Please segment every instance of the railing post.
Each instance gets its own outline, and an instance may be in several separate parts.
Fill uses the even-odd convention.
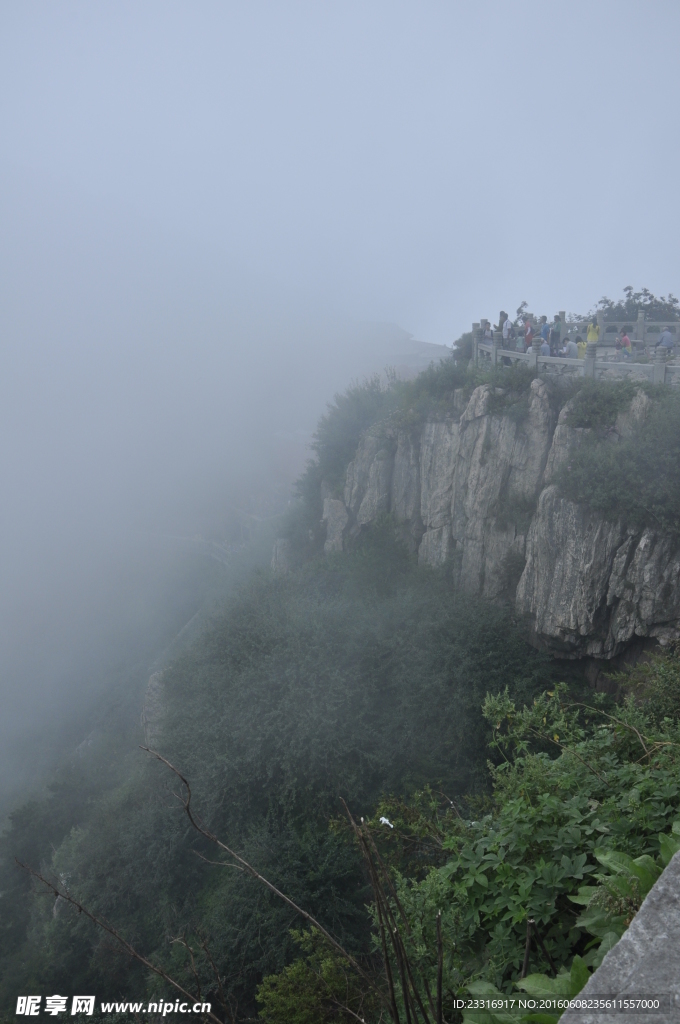
[[[635,334],[636,340],[644,342],[645,338],[645,314],[643,309],[638,312]]]
[[[496,366],[499,361],[498,354],[499,347],[502,340],[502,332],[494,332],[492,340],[492,363],[494,367]]]
[[[668,350],[664,347],[657,345],[654,356],[653,379],[653,384],[661,384],[665,383],[666,366],[665,366]]]
[[[481,324],[479,323],[472,322],[473,346],[473,356],[474,364],[477,368],[479,364],[478,347]]]
[[[597,357],[597,343],[592,342],[588,343],[587,342],[586,353],[584,360],[583,371],[583,376],[594,378],[595,376],[595,361]]]

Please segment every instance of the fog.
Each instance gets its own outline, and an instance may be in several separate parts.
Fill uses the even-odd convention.
[[[305,464],[315,423],[335,389],[401,359],[397,328],[342,320],[291,304],[284,296],[229,273],[219,253],[179,245],[171,236],[66,193],[39,193],[31,183],[6,183],[3,200],[4,250],[3,371],[0,383],[0,455],[3,481],[0,622],[3,698],[0,761],[7,789],[31,777],[68,738],[79,739],[87,713],[116,667],[155,653],[169,627],[181,628],[202,596],[191,576],[193,559],[202,555],[196,538],[231,543],[241,540],[244,515],[266,520],[286,509],[292,482]]]
[[[449,345],[471,322],[528,301],[537,312],[586,311],[604,292],[614,297],[629,283],[663,293],[677,289],[677,55],[680,10],[675,2],[360,3],[25,3],[0,3],[0,471],[2,483],[0,573],[0,797],[34,780],[66,723],[75,723],[103,684],[96,671],[164,623],[190,613],[193,597],[174,607],[171,594],[188,537],[229,538],[236,508],[267,516],[285,505],[316,420],[335,389],[399,359],[403,330],[424,341]]]

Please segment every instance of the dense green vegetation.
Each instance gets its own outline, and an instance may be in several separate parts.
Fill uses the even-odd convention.
[[[573,700],[564,684],[540,695],[520,710],[506,692],[486,696],[483,713],[494,734],[489,747],[502,757],[490,766],[494,795],[450,800],[428,789],[411,801],[382,801],[369,827],[394,875],[396,895],[404,911],[403,936],[411,967],[425,1007],[428,992],[437,990],[437,915],[442,912],[444,1018],[457,1020],[453,1000],[469,992],[479,995],[512,994],[523,988],[533,994],[575,995],[627,926],[662,869],[680,847],[680,659],[673,653],[656,655],[620,681],[628,695],[618,703],[598,693],[583,701]],[[318,1007],[314,1020],[331,1019],[341,964],[324,950],[329,983],[323,992],[312,966],[321,949],[309,934],[302,944],[306,954],[275,978],[268,978],[260,991],[264,1018],[272,1024],[303,1024],[305,1005]],[[513,1018],[470,1012],[464,1020],[499,1024]],[[533,921],[526,981],[522,979],[528,918]],[[295,985],[299,1014],[290,1013],[290,991]],[[355,982],[351,1000],[360,1002]],[[398,985],[403,1008],[403,986]]]
[[[569,421],[573,426],[591,428],[591,434],[583,439],[559,474],[558,482],[565,495],[578,502],[582,502],[609,519],[621,518],[631,526],[659,528],[675,535],[680,534],[680,396],[676,389],[664,388],[648,389],[651,399],[651,407],[645,420],[630,436],[620,439],[610,432],[619,413],[629,406],[635,389],[631,383],[591,383],[578,392]]]
[[[218,610],[200,637],[164,668],[162,708],[142,732],[135,713],[113,715],[91,745],[66,761],[43,797],[17,809],[0,841],[0,1012],[13,1017],[15,995],[28,992],[96,992],[104,999],[147,999],[164,985],[65,901],[34,895],[30,877],[14,865],[14,856],[40,870],[98,915],[108,920],[143,954],[219,1007],[219,974],[230,1019],[309,1024],[381,1017],[385,988],[374,889],[358,837],[344,818],[342,797],[385,861],[385,905],[403,908],[403,942],[420,998],[437,982],[436,916],[442,910],[446,1020],[457,1020],[450,1000],[468,990],[511,991],[519,984],[578,985],[621,931],[677,841],[672,830],[680,811],[680,662],[675,654],[657,655],[626,678],[622,701],[587,694],[577,668],[531,649],[510,611],[456,593],[447,570],[421,568],[398,541],[388,516],[363,533],[350,553],[322,558],[321,484],[337,495],[364,429],[417,431],[427,415],[451,415],[456,391],[493,384],[492,413],[523,418],[534,374],[521,367],[478,374],[461,357],[447,360],[409,382],[370,380],[337,397],[318,427],[314,459],[302,478],[285,528],[299,562],[293,573],[252,572]],[[558,481],[565,494],[606,514],[677,531],[680,520],[680,395],[649,388],[650,413],[632,437],[619,439],[612,428],[635,394],[634,386],[585,382],[570,391],[552,391],[555,413],[570,399],[569,423],[586,431]],[[244,872],[213,862],[221,856],[191,828],[176,799],[169,770],[136,748],[147,740],[191,780],[195,807],[205,824],[322,924],[363,965],[372,986],[290,909]],[[533,982],[520,977],[529,915],[537,922],[529,964],[534,974],[572,973]],[[403,984],[396,979],[398,1013],[405,1013]],[[531,509],[505,509],[506,516],[529,515]]]
[[[671,293],[666,296],[655,296],[649,289],[643,288],[637,293],[632,286],[627,286],[623,289],[625,297],[615,302],[605,296],[597,304],[597,308],[603,311],[606,319],[615,320],[628,319],[635,321],[639,312],[644,312],[646,321],[670,321],[680,319],[680,301]]]
[[[341,813],[340,795],[360,814],[369,814],[384,793],[405,796],[432,781],[454,794],[484,790],[486,729],[480,708],[487,690],[509,689],[521,704],[555,677],[549,658],[530,650],[505,612],[459,598],[444,575],[416,567],[385,522],[349,557],[314,561],[290,576],[255,575],[200,640],[165,672],[165,714],[153,743],[191,778],[201,817],[353,949],[367,951],[370,940],[366,881],[356,849],[328,821]],[[64,771],[49,798],[18,810],[3,841],[2,999],[7,1008],[16,992],[74,990],[133,997],[155,985],[88,922],[48,899],[28,899],[29,881],[11,862],[14,855],[61,877],[89,908],[111,921],[134,945],[192,983],[185,948],[171,939],[206,936],[231,998],[244,1014],[255,1012],[254,991],[263,976],[281,969],[295,950],[289,933],[295,915],[239,872],[206,865],[191,852],[197,844],[171,794],[166,770],[135,752],[112,768],[110,751],[103,749]],[[203,953],[197,963],[208,991],[212,972]]]

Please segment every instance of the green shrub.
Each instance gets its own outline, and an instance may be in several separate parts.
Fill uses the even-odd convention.
[[[361,814],[367,814],[385,792],[405,796],[435,779],[451,794],[484,788],[487,727],[479,709],[487,687],[509,688],[521,702],[555,678],[550,658],[530,648],[506,611],[458,596],[445,574],[415,565],[387,521],[370,530],[351,554],[309,561],[298,571],[282,575],[256,574],[231,601],[199,641],[164,672],[164,716],[154,744],[191,779],[197,809],[204,821],[353,950],[369,951],[370,922],[364,909],[369,899],[360,858],[344,835],[329,829],[329,819],[341,812],[340,794]],[[8,1007],[17,991],[104,990],[121,998],[139,998],[146,986],[145,974],[109,952],[94,928],[67,909],[53,917],[51,901],[29,901],[24,877],[13,867],[12,854],[68,878],[69,888],[147,953],[194,987],[185,948],[169,939],[196,934],[206,937],[226,987],[244,1015],[256,1013],[255,991],[263,976],[275,974],[300,955],[288,932],[297,922],[289,909],[240,872],[207,865],[194,856],[195,837],[187,827],[164,769],[136,752],[114,791],[90,794],[80,774],[54,798],[23,809],[3,840],[0,888],[4,895],[0,997]],[[197,965],[205,992],[212,986],[210,964],[201,958]],[[73,805],[62,821],[56,812]]]
[[[465,332],[455,341],[453,346],[454,358],[458,361],[462,361],[464,364],[473,358],[473,349],[474,337],[472,332]]]
[[[629,406],[640,385],[629,380],[615,381],[598,381],[587,378],[581,378],[572,385],[572,407],[566,420],[571,427],[600,429],[613,426],[619,413]]]
[[[278,974],[265,977],[257,992],[257,1000],[261,1008],[259,1016],[266,1024],[324,1024],[331,1021],[374,1020],[379,1016],[380,1008],[374,994],[365,992],[363,982],[348,966],[345,960],[329,948],[325,941],[313,929],[307,932],[293,931],[292,936],[305,953]]]
[[[441,910],[444,939],[445,990],[453,997],[479,978],[509,994],[518,981],[525,950],[527,918],[535,921],[529,969],[549,974],[578,958],[595,967],[626,927],[644,895],[680,842],[680,770],[680,726],[676,715],[657,726],[644,707],[631,698],[616,707],[600,694],[581,704],[568,698],[565,686],[557,686],[520,711],[508,695],[487,696],[483,710],[494,734],[495,766],[490,766],[495,792],[491,806],[475,813],[475,802],[429,800],[429,810],[386,800],[372,819],[374,834],[394,868],[397,890],[411,927],[405,943],[415,964],[435,984],[435,920]],[[657,667],[667,670],[670,662],[660,655]],[[390,831],[379,822],[385,817],[394,825]],[[677,659],[672,670],[678,676]]]
[[[639,311],[644,312],[646,321],[669,321],[680,320],[680,301],[671,293],[666,296],[657,297],[647,289],[643,288],[637,293],[632,286],[627,286],[623,289],[625,298],[615,302],[604,296],[596,305],[604,312],[605,319],[614,320],[628,320],[635,323]]]
[[[316,452],[319,477],[327,482],[337,496],[341,496],[344,485],[347,465],[354,457],[360,439],[365,430],[379,419],[385,411],[391,386],[382,384],[377,374],[360,384],[354,384],[343,393],[336,395],[333,403],[329,404],[327,413],[321,417],[314,438],[312,448]]]
[[[610,520],[621,518],[633,527],[651,526],[678,536],[680,532],[680,393],[675,389],[664,389],[655,393],[653,405],[637,436],[614,442],[606,442],[598,431],[583,441],[559,472],[556,481],[565,496],[576,502],[584,503]],[[610,400],[605,394],[606,412],[600,414],[595,403],[586,407],[590,411],[575,422],[589,425],[596,418],[609,424],[619,407],[618,403],[624,389],[616,394],[616,387],[608,385],[615,393]],[[597,392],[584,390],[586,395],[593,396]]]

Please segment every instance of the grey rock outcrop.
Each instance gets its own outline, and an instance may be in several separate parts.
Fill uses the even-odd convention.
[[[477,388],[460,420],[460,441],[453,482],[452,511],[452,533],[456,549],[460,551],[458,582],[465,590],[491,598],[497,597],[505,588],[505,568],[510,552],[521,556],[528,522],[527,511],[534,508],[551,443],[554,416],[545,384],[537,379],[532,384],[527,408],[521,410],[524,416],[489,412],[493,398],[488,387]]]
[[[652,402],[648,394],[640,388],[635,394],[628,408],[623,410],[618,413],[614,428],[615,433],[622,438],[635,436],[646,419],[651,408]]]
[[[454,479],[459,450],[460,434],[459,423],[452,421],[431,421],[424,424],[421,437],[421,516],[425,532],[420,545],[419,559],[433,565],[441,565],[446,561],[452,548],[451,526]]]
[[[367,430],[347,471],[343,502],[324,491],[325,552],[339,551],[382,514],[390,512],[399,535],[423,563],[434,567],[448,565],[458,586],[471,595],[514,601],[516,612],[530,623],[537,641],[561,657],[611,659],[637,638],[655,637],[663,642],[680,637],[680,545],[659,531],[630,529],[624,522],[608,522],[602,516],[561,496],[554,483],[558,470],[592,431],[569,425],[570,402],[557,415],[547,385],[538,378],[520,402],[487,384],[475,389],[468,399],[458,390],[445,413],[429,419],[419,429],[387,428]],[[652,403],[641,389],[626,410],[620,412],[606,444],[636,435]],[[283,569],[290,552],[277,547],[273,566]]]
[[[621,523],[609,523],[596,514],[561,497],[555,486],[550,486],[542,492],[527,538],[527,562],[516,591],[516,611],[532,618],[535,632],[549,640],[552,646],[569,657],[575,654],[611,656],[610,632],[608,628],[606,598],[615,556],[626,539],[626,532]]]
[[[680,550],[670,539],[648,529],[636,532],[628,529],[620,522],[609,522],[597,514],[560,496],[556,487],[550,486],[542,492],[527,540],[527,562],[516,591],[516,610],[532,619],[534,632],[557,652],[570,657],[588,656],[610,658],[617,654],[635,637],[653,636],[665,641],[680,637]]]
[[[291,570],[292,566],[292,553],[290,541],[286,538],[279,538],[275,541],[272,554],[271,567],[274,572],[287,572]]]
[[[568,419],[573,406],[573,401],[568,401],[560,412],[546,463],[543,480],[544,486],[553,482],[560,467],[568,462],[569,457],[574,449],[591,433],[590,429],[573,427],[568,424]]]
[[[408,431],[399,431],[397,438],[397,444],[390,487],[389,508],[399,526],[400,535],[412,551],[417,551],[424,531],[421,514],[421,449],[420,440],[415,438]]]
[[[578,998],[584,1001],[597,998],[622,1000],[658,996],[661,1002],[660,1011],[618,1013],[568,1009],[561,1018],[561,1024],[609,1024],[620,1017],[630,1024],[648,1024],[652,1021],[680,1022],[680,853],[677,852],[647,896],[623,937],[606,955],[600,967],[595,971]]]
[[[376,433],[369,431],[361,439],[355,457],[347,466],[344,496],[345,505],[353,517],[357,517],[361,506],[369,488],[383,485],[389,466],[382,466],[379,472],[376,468],[371,475],[373,464],[379,456],[380,463],[389,462],[389,457],[385,444],[385,439]],[[371,495],[367,507],[373,506],[377,507],[384,502],[385,498],[389,501],[389,480],[386,492]],[[365,522],[371,521],[365,518]]]
[[[349,521],[349,516],[344,502],[338,499],[326,498],[324,502],[323,520],[326,525],[326,538],[324,546],[325,554],[343,551],[343,535]]]

